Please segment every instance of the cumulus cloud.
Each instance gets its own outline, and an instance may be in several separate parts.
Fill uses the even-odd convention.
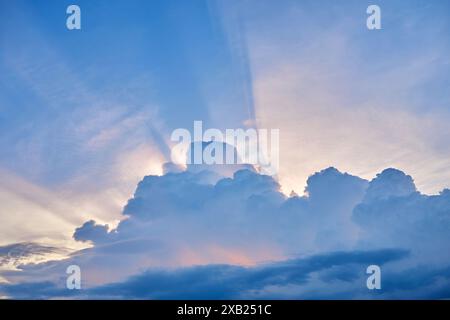
[[[105,229],[91,221],[76,230],[75,236],[85,241],[104,242],[107,237],[111,246],[138,238],[152,239],[171,249],[173,257],[166,253],[163,258],[151,256],[151,259],[158,265],[173,265],[210,262],[252,264],[268,260],[277,259],[295,254],[306,254],[323,250],[340,250],[348,248],[357,235],[357,230],[351,220],[351,210],[363,197],[368,182],[352,175],[340,173],[337,169],[329,168],[310,177],[307,190],[308,196],[287,198],[280,190],[280,186],[274,178],[246,169],[236,171],[232,177],[220,179],[214,184],[209,183],[215,173],[208,171],[171,173],[161,176],[147,176],[139,184],[133,197],[128,201],[123,211],[127,218],[121,222],[114,231],[107,233]]]
[[[124,207],[122,221],[113,229],[90,220],[75,230],[74,237],[77,241],[91,242],[94,246],[75,253],[68,260],[21,266],[22,273],[2,274],[12,282],[2,293],[21,297],[21,287],[42,284],[43,291],[36,290],[36,296],[48,297],[66,295],[63,287],[66,267],[71,264],[78,264],[83,272],[83,297],[162,298],[188,297],[205,298],[272,298],[366,298],[447,297],[450,280],[448,276],[450,256],[447,252],[450,241],[450,190],[444,190],[440,195],[428,196],[417,191],[412,178],[399,170],[387,169],[370,181],[330,168],[318,172],[310,176],[303,196],[283,194],[275,178],[261,174],[253,169],[238,170],[230,177],[218,178],[219,173],[203,170],[184,170],[170,170],[160,176],[147,176],[139,183],[133,196]],[[376,294],[370,293],[365,286],[365,268],[370,264],[383,265],[383,291]],[[408,290],[406,282],[414,274],[420,279]],[[34,284],[26,282],[32,275]],[[188,292],[179,289],[187,287],[192,289]]]
[[[388,169],[377,176],[370,184],[362,203],[358,204],[354,209],[353,220],[362,228],[363,236],[361,241],[365,247],[369,246],[392,245],[411,248],[414,254],[429,263],[450,262],[450,190],[444,189],[439,195],[429,196],[418,193],[411,177],[398,170]]]
[[[90,220],[85,223],[80,227],[76,229],[74,233],[73,238],[78,241],[91,241],[94,243],[100,243],[104,241],[107,241],[108,237],[108,233],[109,225],[100,225],[96,224],[94,220]]]
[[[382,173],[376,175],[376,178],[372,180],[366,193],[364,198],[364,202],[370,202],[376,200],[381,200],[393,197],[398,197],[407,196],[413,193],[417,192],[417,190],[413,180],[411,176],[407,175],[401,171],[393,168],[385,169]]]

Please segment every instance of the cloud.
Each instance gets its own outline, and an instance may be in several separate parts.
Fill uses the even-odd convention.
[[[292,254],[305,254],[324,249],[335,250],[346,248],[357,235],[350,218],[352,208],[361,201],[368,182],[357,177],[341,173],[332,167],[310,177],[308,181],[308,197],[295,197],[287,198],[280,190],[280,186],[274,178],[260,174],[252,170],[237,170],[232,177],[220,179],[214,184],[209,183],[214,175],[211,171],[170,173],[160,176],[147,176],[139,184],[134,195],[125,206],[123,212],[127,218],[121,221],[113,232],[107,233],[105,227],[97,226],[92,220],[76,230],[75,236],[81,240],[104,243],[108,237],[110,247],[134,239],[144,239],[158,241],[172,250],[164,258],[156,257],[150,258],[158,265],[185,265],[193,262],[200,263],[238,263],[251,264],[286,257]]]
[[[11,285],[7,285],[3,286],[0,290],[3,294],[7,293],[6,297],[13,297],[17,299],[45,299],[50,297],[54,297],[57,292],[62,290],[58,290],[53,282],[48,281],[46,282],[29,282],[21,284]],[[33,295],[29,294],[33,291]]]
[[[262,276],[262,282],[250,281],[265,270],[283,275],[286,270],[274,267],[296,258],[332,255],[331,252],[346,250],[350,254],[368,250],[407,249],[410,255],[391,263],[390,293],[401,297],[409,295],[406,284],[415,272],[420,280],[410,288],[417,296],[445,297],[449,264],[449,190],[431,197],[419,192],[411,177],[393,168],[381,172],[372,182],[366,181],[383,168],[394,166],[413,174],[421,190],[435,192],[449,181],[450,126],[448,125],[449,33],[447,4],[429,4],[418,13],[414,4],[407,8],[402,3],[386,4],[386,12],[396,12],[400,7],[410,13],[398,17],[400,22],[388,33],[373,33],[369,37],[362,18],[365,7],[329,3],[287,1],[285,6],[264,2],[218,1],[218,18],[226,34],[214,32],[203,24],[210,21],[207,11],[197,12],[196,6],[181,24],[164,19],[173,15],[159,14],[157,22],[171,28],[146,28],[146,19],[121,22],[136,29],[135,37],[128,37],[125,27],[102,38],[105,44],[97,47],[103,51],[74,50],[69,37],[45,36],[49,29],[38,29],[46,19],[47,6],[36,6],[35,11],[23,10],[22,5],[10,5],[4,32],[14,31],[15,37],[1,37],[0,69],[4,79],[0,96],[2,134],[0,135],[1,167],[14,174],[0,172],[1,227],[0,243],[21,242],[3,247],[3,265],[21,271],[1,271],[1,276],[13,284],[8,287],[12,296],[24,296],[30,292],[37,297],[66,294],[60,289],[65,277],[65,266],[76,263],[83,268],[83,283],[87,289],[106,288],[115,282],[118,292],[133,274],[166,276],[183,282],[190,274],[179,276],[182,269],[208,275],[209,269],[224,273],[223,280],[238,279],[249,296],[250,290],[264,286],[264,297],[352,297],[367,294],[364,287],[358,292],[350,283],[363,283],[351,264],[332,265],[315,274],[317,281],[296,282],[294,277],[281,284]],[[225,175],[191,167],[185,172],[172,165],[165,165],[163,175],[145,176],[124,208],[123,205],[144,173],[160,174],[160,164],[168,159],[169,143],[164,138],[174,128],[185,127],[200,118],[220,129],[247,125],[270,129],[280,127],[280,158],[284,161],[277,179],[244,169]],[[92,247],[77,251],[63,261],[42,261],[57,258],[47,251],[56,243],[65,246],[69,241],[63,237],[73,234],[80,249],[91,243]],[[162,49],[142,54],[140,38],[151,36],[175,40],[162,43]],[[78,48],[90,47],[100,34],[93,31]],[[306,175],[330,165],[357,175],[343,173],[332,167],[309,176]],[[29,244],[29,241],[51,242],[53,245]],[[292,188],[301,196],[286,196]],[[172,12],[172,7],[159,6],[166,13]],[[205,32],[193,33],[187,24]],[[110,221],[120,217],[120,223],[116,226]],[[110,63],[102,63],[106,53]],[[395,50],[376,50],[376,48],[394,48]],[[235,278],[226,278],[228,270]]]
[[[366,193],[363,202],[369,202],[377,200],[381,200],[386,199],[392,197],[398,197],[407,196],[418,191],[411,176],[407,175],[401,171],[391,168],[385,170],[381,173],[376,175],[376,178],[372,180]]]
[[[243,298],[263,292],[265,288],[273,286],[302,285],[310,281],[311,273],[320,272],[335,266],[349,265],[363,266],[375,262],[381,265],[388,262],[404,258],[408,254],[403,250],[381,250],[370,252],[336,252],[324,255],[318,255],[303,259],[292,259],[255,267],[245,267],[225,265],[212,265],[192,267],[170,271],[150,271],[128,279],[126,282],[108,285],[91,290],[92,294],[109,295],[116,293],[119,297],[142,298],[204,298],[206,293],[211,293],[213,298]]]
[[[75,246],[62,237],[71,235],[75,226],[89,218],[111,223],[120,216],[123,205],[143,175],[151,172],[158,173],[164,158],[162,149],[164,140],[157,142],[154,136],[169,132],[163,121],[157,117],[158,104],[151,91],[150,74],[142,68],[142,63],[135,62],[141,72],[121,73],[120,77],[111,77],[111,64],[105,70],[106,65],[99,63],[102,55],[79,52],[83,56],[87,54],[89,63],[78,64],[80,56],[65,50],[67,46],[39,27],[41,19],[47,19],[49,3],[36,7],[34,13],[24,10],[29,4],[17,2],[8,6],[2,6],[4,13],[14,18],[4,25],[3,32],[15,31],[15,39],[1,37],[0,72],[4,75],[0,92],[0,102],[2,113],[0,120],[0,201],[2,205],[2,222],[0,228],[0,243],[31,241],[44,241],[53,245]]]
[[[386,169],[370,181],[329,168],[309,176],[304,196],[285,196],[274,178],[246,169],[236,171],[232,177],[217,178],[217,172],[203,171],[170,171],[160,176],[153,175],[144,177],[137,187],[133,196],[124,207],[122,221],[113,229],[90,220],[75,230],[74,238],[79,241],[92,243],[93,247],[79,251],[66,260],[19,267],[22,272],[2,274],[13,284],[24,285],[31,279],[44,284],[43,295],[51,296],[47,282],[55,283],[54,295],[67,295],[63,287],[66,267],[71,264],[80,265],[83,276],[83,297],[166,298],[185,297],[208,298],[236,297],[269,298],[365,298],[444,297],[449,283],[446,271],[450,264],[450,258],[446,250],[450,241],[450,190],[444,190],[440,195],[428,196],[418,192],[411,177],[398,170]],[[383,265],[384,291],[379,293],[367,292],[365,268],[370,264]],[[408,293],[404,284],[414,271],[423,279]],[[17,286],[3,294],[20,296]],[[191,287],[189,292],[178,290]]]
[[[138,275],[131,277],[125,281],[92,288],[80,292],[83,297],[95,298],[160,299],[175,299],[179,298],[198,299],[207,298],[226,299],[256,297],[260,294],[264,295],[266,289],[271,287],[302,286],[315,280],[311,274],[327,272],[333,268],[346,266],[353,275],[350,279],[341,277],[342,281],[350,282],[354,280],[361,281],[360,275],[365,272],[365,266],[375,262],[381,265],[408,257],[408,252],[404,250],[391,249],[387,250],[344,252],[335,252],[303,258],[285,260],[253,267],[247,267],[232,265],[212,265],[194,266],[169,270],[149,270]],[[5,286],[4,293],[18,297],[27,298],[31,296],[47,298],[58,296],[69,296],[74,294],[47,282]]]
[[[76,229],[73,238],[78,241],[82,241],[82,242],[91,240],[92,242],[97,243],[105,241],[108,239],[108,233],[109,225],[97,225],[92,219],[84,224],[80,227]]]
[[[4,285],[0,292],[10,297],[25,299],[71,298],[80,299],[230,299],[346,299],[354,298],[363,299],[436,299],[447,298],[450,293],[450,267],[441,268],[419,267],[406,269],[399,273],[392,265],[409,257],[409,251],[398,249],[384,249],[380,250],[343,252],[333,252],[306,257],[286,260],[249,267],[235,265],[215,264],[169,269],[151,269],[122,281],[76,291],[65,290],[63,278],[59,283],[47,281]],[[376,264],[382,267],[383,272],[382,291],[367,291],[365,270],[369,264]]]
[[[28,242],[23,242],[4,246],[0,246],[0,271],[5,270],[18,269],[22,265],[38,263],[48,260],[52,260],[61,259],[67,256],[68,251],[61,248],[41,245],[36,243]]]
[[[412,178],[397,170],[387,169],[377,176],[370,184],[362,203],[358,204],[353,211],[353,219],[362,229],[364,236],[360,240],[363,246],[397,246],[409,248],[418,256],[429,264],[446,262],[450,261],[449,245],[450,241],[450,190],[444,189],[439,195],[427,196],[417,191]]]

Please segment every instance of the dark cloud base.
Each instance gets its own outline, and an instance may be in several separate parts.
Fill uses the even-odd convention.
[[[44,299],[58,297],[135,299],[207,299],[267,298],[268,293],[264,291],[269,287],[303,286],[315,281],[329,281],[331,271],[333,280],[350,283],[362,289],[365,285],[364,273],[366,266],[375,262],[380,265],[406,258],[409,253],[403,250],[390,249],[364,252],[337,252],[300,259],[292,259],[255,267],[247,267],[228,265],[213,265],[195,266],[170,270],[149,270],[139,275],[133,276],[123,282],[115,283],[75,292],[60,288],[51,282],[27,283],[15,285],[8,285],[3,288],[4,293],[17,298],[37,298]],[[313,273],[319,275],[319,280],[312,280]],[[423,281],[430,281],[430,275],[426,274]],[[290,292],[280,292],[281,297]],[[302,294],[298,293],[299,298],[305,298]],[[275,293],[270,297],[277,298]],[[408,288],[414,287],[413,283]]]

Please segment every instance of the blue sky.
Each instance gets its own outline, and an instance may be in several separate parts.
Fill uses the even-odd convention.
[[[265,268],[265,263],[282,263],[291,259],[344,252],[396,249],[410,254],[393,259],[392,274],[425,263],[432,271],[423,276],[433,279],[450,261],[429,244],[436,240],[448,249],[448,193],[442,191],[450,186],[450,3],[443,1],[273,1],[172,0],[168,1],[80,1],[82,30],[67,31],[65,11],[72,1],[0,1],[0,219],[0,255],[12,248],[26,248],[16,261],[0,258],[0,280],[27,285],[30,276],[54,284],[55,279],[39,270],[16,273],[18,262],[66,261],[67,253],[82,251],[79,263],[85,263],[92,296],[100,293],[110,283],[118,283],[154,267],[189,267],[225,264],[235,267]],[[271,178],[249,171],[219,180],[191,172],[164,174],[162,165],[170,160],[170,133],[179,127],[191,130],[195,120],[203,120],[204,126],[221,129],[254,127],[280,130],[280,174]],[[382,30],[366,29],[366,8],[371,3],[381,7]],[[273,290],[260,283],[261,296],[308,297],[304,288]],[[103,267],[122,257],[119,248],[138,251],[129,263],[118,264],[117,269],[100,276]],[[382,172],[380,194],[400,199],[401,207],[382,196],[367,200],[373,183]],[[159,220],[151,236],[139,224],[147,225],[155,212]],[[335,287],[347,290],[349,298],[368,294],[343,284]],[[417,290],[425,296],[447,290],[430,285]],[[428,239],[416,226],[420,221],[435,234]],[[383,222],[394,220],[393,229],[381,232]],[[215,219],[223,220],[223,229],[213,232]],[[290,219],[273,217],[268,212],[285,213]],[[386,297],[401,297],[404,292],[386,292]],[[238,220],[255,226],[240,230]],[[259,212],[265,217],[257,222],[253,212]],[[294,228],[283,234],[280,230],[292,224]],[[416,214],[408,218],[405,207]],[[186,213],[188,230],[182,228]],[[383,171],[387,168],[398,168],[399,172]],[[293,189],[300,197],[288,197]],[[321,287],[325,280],[307,288]],[[236,211],[230,218],[226,210]],[[435,223],[444,221],[441,230]],[[395,236],[402,230],[405,237]]]

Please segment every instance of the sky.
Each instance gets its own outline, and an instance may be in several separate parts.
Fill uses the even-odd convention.
[[[35,298],[73,297],[78,298],[332,298],[450,298],[450,285],[450,163],[450,3],[446,1],[403,1],[213,0],[15,1],[0,0],[0,297]],[[195,120],[203,120],[203,127],[220,129],[250,128],[279,130],[279,170],[276,176],[267,176],[249,166],[199,168],[168,166],[172,149],[171,132],[181,127],[191,131]],[[380,292],[367,291],[365,268],[371,263],[382,265],[384,289]],[[79,264],[83,275],[83,290],[74,292],[64,288],[67,265]],[[66,8],[75,2],[81,9],[81,30],[66,29]],[[366,9],[371,3],[380,6],[382,29],[368,31]]]

